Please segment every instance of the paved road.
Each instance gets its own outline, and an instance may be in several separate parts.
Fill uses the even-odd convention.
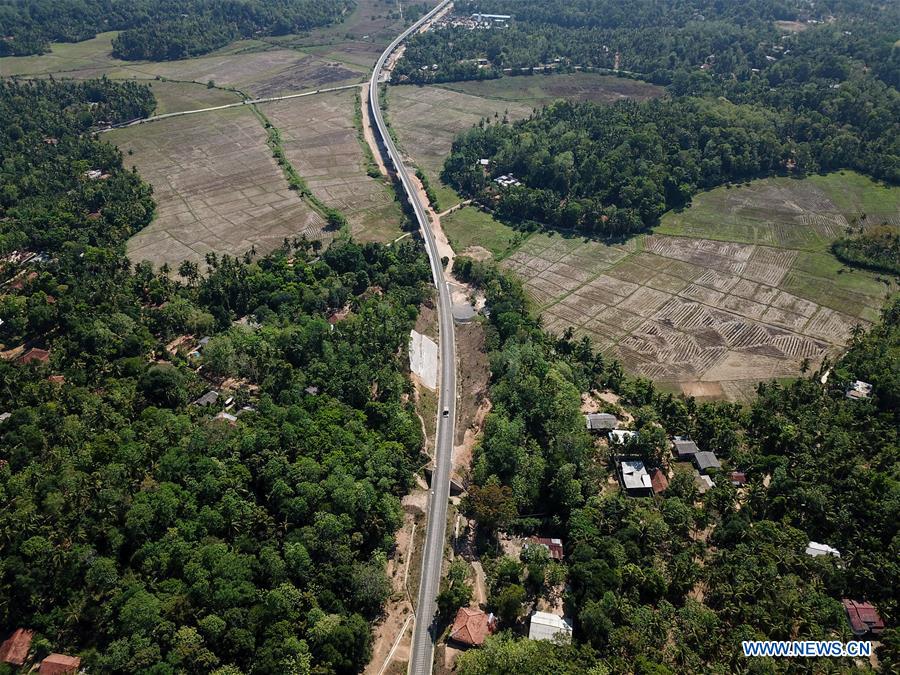
[[[435,637],[432,627],[441,575],[449,494],[449,484],[456,413],[456,371],[455,338],[451,300],[434,236],[428,216],[399,153],[388,132],[379,103],[379,83],[386,60],[402,41],[450,3],[445,0],[392,42],[378,60],[370,80],[369,100],[372,119],[387,152],[387,162],[393,164],[413,208],[425,241],[434,281],[439,297],[440,362],[441,366],[438,425],[435,447],[435,468],[433,473],[429,498],[426,539],[408,672],[414,675],[429,675],[432,671]]]
[[[114,128],[123,128],[176,117],[221,110],[249,105],[280,101],[355,88],[359,88],[361,84],[351,84],[327,88],[312,91],[274,97],[269,97],[253,99],[246,99],[238,102],[205,108],[167,113],[134,120],[111,126],[100,131],[107,131]]]

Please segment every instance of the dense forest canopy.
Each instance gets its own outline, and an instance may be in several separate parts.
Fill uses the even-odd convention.
[[[113,41],[113,55],[126,60],[174,60],[209,52],[239,38],[257,35],[277,35],[299,32],[338,21],[356,5],[354,0],[5,0],[0,1],[0,56],[36,54],[48,50],[50,41],[73,42],[93,38],[98,32],[116,30],[124,31]]]
[[[818,49],[828,46],[828,61],[847,55],[863,63],[879,64],[875,73],[891,84],[898,85],[897,27],[900,23],[900,10],[896,3],[837,1],[813,4],[799,0],[756,0],[752,2],[717,2],[713,0],[645,0],[623,3],[612,0],[482,0],[456,3],[454,12],[461,17],[477,12],[512,15],[510,27],[476,31],[464,26],[450,26],[413,37],[396,69],[396,79],[419,83],[495,77],[505,72],[520,72],[541,66],[563,69],[571,67],[613,69],[661,84],[669,84],[685,73],[714,79],[750,79],[797,50],[813,45]],[[808,30],[795,36],[777,28],[776,21],[798,21]],[[474,63],[475,58],[487,58],[487,69]]]
[[[93,126],[148,112],[154,104],[146,86],[104,81],[7,83],[0,87],[0,148],[4,190],[0,207],[0,343],[48,357],[0,361],[0,464],[0,624],[35,629],[34,653],[38,659],[52,651],[78,653],[93,672],[348,673],[359,671],[370,657],[370,621],[379,614],[389,589],[384,560],[400,520],[400,495],[407,492],[423,441],[412,405],[403,351],[430,278],[426,260],[415,244],[361,246],[344,240],[328,248],[300,240],[261,260],[208,257],[205,271],[189,262],[179,268],[183,283],[124,257],[125,239],[149,222],[153,209],[150,187],[123,166],[119,151],[91,135]],[[210,408],[190,403],[217,388],[224,393]],[[203,335],[211,337],[202,353],[187,354]],[[166,350],[170,340],[186,338],[189,348]],[[231,397],[230,418],[217,413]]]
[[[459,258],[459,272],[485,289],[491,313],[488,334],[492,370],[491,411],[474,457],[474,483],[463,506],[481,524],[488,543],[495,528],[564,539],[566,557],[563,570],[543,557],[511,558],[489,544],[482,560],[488,579],[488,605],[514,633],[504,633],[459,659],[460,673],[755,672],[781,671],[788,663],[742,658],[740,642],[751,639],[851,639],[841,599],[848,597],[873,601],[890,627],[898,617],[900,493],[897,450],[900,439],[900,302],[886,308],[882,323],[867,334],[859,331],[843,359],[791,384],[761,383],[756,400],[747,408],[726,402],[700,403],[657,390],[649,380],[625,378],[619,364],[596,353],[588,338],[554,337],[542,331],[530,313],[520,284],[490,265]],[[652,498],[631,498],[609,485],[616,453],[597,447],[584,429],[581,392],[610,388],[633,415],[638,436],[622,452],[654,468],[670,457],[667,435],[686,435],[723,460],[722,472],[714,472],[715,487],[701,496],[690,472],[677,472],[664,493]],[[553,584],[565,588],[565,613],[574,620],[574,644],[557,647],[514,637],[525,601],[544,596]],[[884,673],[900,666],[900,632],[891,627],[882,634],[878,653]],[[841,551],[841,559],[811,557],[804,552],[809,540],[829,543]],[[870,400],[851,400],[844,395],[847,385],[857,378],[874,384]],[[803,668],[851,672],[853,661],[804,660]],[[738,490],[726,477],[731,469],[745,472],[749,485]],[[623,415],[618,404],[607,404],[607,411]]]

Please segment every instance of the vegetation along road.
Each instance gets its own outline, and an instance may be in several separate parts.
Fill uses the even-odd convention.
[[[371,117],[387,152],[387,158],[393,165],[413,208],[424,238],[431,265],[434,282],[438,290],[438,301],[441,372],[439,410],[435,449],[435,465],[432,477],[428,509],[428,521],[410,660],[409,672],[417,675],[430,673],[432,669],[435,636],[432,629],[442,565],[456,410],[456,371],[455,338],[449,289],[445,281],[440,257],[425,209],[386,126],[379,103],[379,85],[384,65],[390,55],[409,35],[418,30],[450,3],[446,0],[404,32],[388,46],[375,65],[369,84]]]

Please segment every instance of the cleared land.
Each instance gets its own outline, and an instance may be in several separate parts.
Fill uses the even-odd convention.
[[[664,88],[641,81],[592,73],[579,73],[558,75],[546,74],[523,76],[512,76],[491,80],[440,84],[440,87],[485,98],[516,102],[541,107],[557,99],[611,103],[628,98],[641,101],[665,95]]]
[[[150,81],[149,84],[157,101],[156,114],[161,114],[200,109],[239,102],[242,98],[235,92],[229,91],[196,83],[165,81]]]
[[[280,131],[283,147],[290,162],[304,178],[313,194],[324,203],[343,212],[349,220],[353,236],[360,241],[389,241],[401,235],[402,212],[386,179],[369,177],[366,172],[365,159],[354,124],[354,113],[356,106],[356,91],[345,90],[302,99],[295,99],[266,104],[261,108],[269,119]]]
[[[254,247],[260,254],[274,249],[287,237],[305,235],[311,238],[323,236],[323,219],[290,190],[265,141],[265,131],[252,111],[244,107],[200,115],[181,117],[111,132],[107,138],[132,155],[127,158],[154,187],[158,210],[153,222],[129,241],[129,256],[134,260],[149,260],[158,266],[166,262],[174,266],[184,259],[203,263],[207,252],[238,255]]]
[[[865,212],[887,219],[900,217],[900,189],[888,189],[850,172],[801,180],[776,178],[756,181],[745,187],[717,189],[695,197],[692,208],[666,215],[656,232],[616,246],[556,233],[537,233],[506,254],[503,265],[520,275],[547,328],[558,333],[571,326],[620,360],[628,370],[688,392],[739,400],[747,397],[759,380],[796,376],[803,358],[815,366],[826,356],[842,349],[854,325],[873,322],[887,295],[898,290],[896,283],[875,274],[845,267],[827,252],[830,240],[841,233],[847,221]],[[504,226],[484,217],[477,221],[478,238],[506,237]]]

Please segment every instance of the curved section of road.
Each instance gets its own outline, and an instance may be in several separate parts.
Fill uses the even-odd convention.
[[[411,34],[419,29],[449,4],[451,0],[443,0],[431,11],[405,31],[388,46],[375,65],[369,84],[369,102],[372,120],[387,153],[386,160],[393,165],[413,208],[426,245],[435,285],[438,291],[439,332],[441,371],[438,420],[435,448],[435,463],[429,498],[425,546],[408,672],[415,675],[429,675],[432,671],[435,635],[433,625],[442,567],[456,411],[456,371],[455,338],[450,292],[445,279],[437,246],[425,208],[385,124],[379,102],[379,84],[385,63],[394,50]]]

